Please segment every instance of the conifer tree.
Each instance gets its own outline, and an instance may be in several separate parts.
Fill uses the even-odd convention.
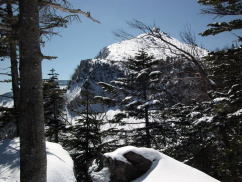
[[[241,111],[242,106],[241,93],[242,88],[241,81],[241,62],[242,50],[241,46],[238,45],[231,48],[218,51],[210,52],[209,55],[204,58],[207,66],[208,77],[214,82],[216,90],[214,90],[210,93],[212,100],[210,101],[199,103],[194,103],[189,106],[177,106],[175,112],[168,112],[168,117],[177,118],[179,122],[175,124],[176,131],[179,131],[178,135],[182,136],[182,140],[177,140],[177,145],[174,145],[166,151],[179,160],[185,161],[189,164],[209,174],[222,181],[229,181],[234,182],[241,181],[241,145],[242,139],[241,130],[242,126]],[[201,11],[204,13],[213,14],[218,16],[235,15],[241,14],[241,2],[236,0],[232,1],[211,0],[207,1],[201,0],[197,2],[210,7]],[[205,31],[202,35],[215,35],[222,32],[241,29],[241,20],[231,20],[233,21],[212,24],[208,24],[211,28]],[[187,126],[183,127],[181,122],[186,122]],[[241,36],[237,36],[240,42]],[[183,129],[183,133],[179,134]]]
[[[54,69],[51,69],[49,74],[50,78],[46,80],[44,80],[43,86],[44,106],[45,121],[47,128],[46,135],[48,140],[51,141],[58,143],[59,141],[59,133],[65,124],[65,120],[64,107],[65,102],[64,97],[65,89],[61,89],[59,86],[58,79],[58,75],[55,71]]]
[[[20,180],[25,181],[46,182],[47,178],[46,167],[47,169],[46,149],[44,129],[44,116],[43,103],[42,84],[41,63],[42,59],[40,53],[40,41],[39,18],[39,0],[34,0],[30,3],[26,0],[19,1],[20,21],[20,30],[19,34],[20,38],[20,100],[21,104],[20,111],[20,172]]]
[[[17,7],[12,5],[13,1],[6,1],[0,3],[0,13],[1,17],[0,28],[0,57],[5,61],[10,61],[10,73],[0,73],[1,74],[6,75],[10,77],[10,79],[2,81],[5,82],[11,82],[12,84],[12,89],[13,95],[12,95],[14,103],[13,111],[14,111],[13,115],[12,122],[14,121],[17,127],[18,125],[18,119],[19,109],[18,105],[19,99],[19,81],[18,60],[18,37],[17,33],[18,29],[17,27],[18,21],[18,13]],[[18,126],[17,128],[16,126],[17,130],[16,134],[18,134]]]
[[[86,82],[82,85],[82,89],[80,94],[81,98],[79,101],[80,110],[76,111],[72,111],[78,115],[78,119],[75,124],[68,129],[71,135],[71,137],[64,141],[64,145],[70,150],[74,161],[76,176],[78,181],[82,181],[91,182],[91,179],[88,172],[88,169],[92,160],[100,155],[102,149],[101,134],[100,128],[102,124],[102,114],[98,113],[95,109],[95,105],[94,94],[91,89],[90,84],[87,79]]]
[[[43,92],[42,85],[42,70],[41,65],[43,57],[40,46],[41,42],[40,35],[41,35],[40,24],[40,7],[43,5],[71,13],[81,14],[94,21],[96,20],[91,17],[89,13],[79,10],[75,10],[63,7],[61,4],[55,3],[58,1],[44,1],[32,0],[31,3],[26,0],[19,0],[19,34],[20,70],[20,100],[21,104],[19,121],[20,125],[20,180],[25,181],[46,182],[47,178],[46,170],[47,166],[45,141],[44,124]],[[60,2],[66,3],[66,0]]]
[[[235,17],[234,19],[227,22],[225,21],[208,24],[209,28],[201,34],[204,36],[213,35],[215,35],[224,32],[230,31],[237,30],[242,28],[242,21],[239,17],[242,13],[242,5],[241,0],[200,0],[197,2],[203,5],[208,7],[204,9],[202,9],[202,13],[215,15],[217,17],[231,16]],[[242,38],[241,35],[237,35],[238,40],[242,42]]]
[[[120,105],[121,110],[125,112],[116,116],[117,119],[122,122],[122,119],[128,117],[133,117],[137,119],[143,119],[145,127],[139,129],[135,131],[139,133],[135,141],[136,145],[144,145],[151,148],[152,138],[150,132],[151,126],[150,115],[150,111],[153,106],[160,103],[154,96],[158,91],[155,84],[159,81],[158,77],[160,72],[156,70],[157,66],[159,60],[155,60],[152,56],[148,56],[148,54],[143,50],[142,50],[133,58],[128,59],[124,64],[126,69],[127,69],[127,73],[125,77],[112,81],[111,84],[103,83],[99,83],[103,88],[113,95],[113,99],[111,98],[98,98],[105,102],[116,104]]]

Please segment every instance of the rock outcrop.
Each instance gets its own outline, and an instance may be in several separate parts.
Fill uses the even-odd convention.
[[[122,156],[126,159],[122,160],[114,158],[114,159],[110,157],[106,156],[102,156],[100,160],[100,162],[96,171],[93,171],[94,175],[93,176],[99,172],[104,169],[108,169],[109,173],[108,177],[110,182],[129,182],[141,176],[147,172],[150,168],[153,162],[146,158],[141,155],[131,151],[130,151],[126,153]],[[96,182],[100,182],[100,180],[94,177],[93,181]],[[101,168],[101,170],[98,171],[98,168]]]
[[[131,146],[128,146],[119,148],[112,152],[104,154],[98,164],[97,159],[90,168],[90,173],[94,182],[219,182],[219,181],[204,173],[196,169],[174,159],[162,153],[151,148],[139,148]]]

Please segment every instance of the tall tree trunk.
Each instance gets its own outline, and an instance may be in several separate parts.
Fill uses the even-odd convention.
[[[21,182],[46,182],[47,178],[46,173],[47,164],[46,163],[46,152],[44,128],[44,115],[43,104],[42,81],[41,63],[40,42],[39,17],[38,0],[19,0],[20,20],[20,90],[20,104],[21,102],[20,111],[20,178]]]
[[[20,93],[19,92],[19,78],[18,67],[16,42],[14,26],[12,24],[12,29],[11,36],[9,40],[9,50],[11,66],[11,72],[12,84],[13,98],[14,102],[15,120],[17,128],[17,135],[19,135],[18,118],[19,111],[18,106]],[[11,2],[8,2],[7,5],[7,9],[8,17],[11,19],[13,16],[13,14]]]
[[[13,95],[14,107],[15,121],[17,128],[17,136],[19,136],[19,100],[20,96],[19,83],[18,64],[17,59],[16,48],[16,44],[12,42],[11,42],[9,46],[10,46],[10,53],[11,69],[12,87]]]

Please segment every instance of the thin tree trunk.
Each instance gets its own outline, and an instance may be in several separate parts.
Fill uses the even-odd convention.
[[[145,110],[145,123],[146,127],[145,125],[146,129],[145,127],[146,133],[146,147],[151,147],[151,141],[150,128],[149,123],[150,125],[149,121],[148,108],[146,105]]]
[[[18,69],[17,56],[16,51],[16,47],[15,43],[10,43],[10,54],[11,66],[12,88],[13,92],[14,106],[16,111],[18,109],[19,95],[19,82]]]
[[[55,137],[54,141],[55,143],[59,143],[59,123],[57,117],[57,103],[56,102],[58,101],[54,100],[54,120],[55,124],[54,131],[54,139]]]
[[[14,107],[15,121],[17,128],[17,136],[19,136],[19,99],[20,95],[19,84],[18,64],[17,60],[16,47],[15,43],[10,42],[10,53],[11,69],[12,87],[13,95]]]
[[[42,81],[40,46],[39,16],[38,4],[38,0],[19,0],[20,18],[20,88],[20,104],[21,102],[20,111],[20,178],[21,182],[47,182],[46,171],[47,166],[46,161],[46,151],[44,129],[44,115],[43,104]]]
[[[11,35],[11,37],[9,41],[9,48],[11,67],[11,71],[12,87],[14,104],[15,118],[15,120],[17,128],[17,135],[19,135],[18,117],[19,111],[18,106],[20,93],[19,92],[19,78],[18,67],[17,54],[16,41],[14,35],[14,30],[12,30]],[[7,12],[10,19],[13,17],[12,5],[9,1],[7,4]]]
[[[86,92],[87,90],[86,101],[86,143],[85,150],[86,154],[85,152],[86,162],[85,168],[84,171],[85,169],[85,174],[87,178],[89,177],[88,168],[88,161],[90,160],[89,157],[89,131],[90,133],[89,128],[89,95],[88,90],[89,92],[89,88],[87,85]]]
[[[150,128],[149,117],[148,106],[145,106],[145,114],[144,112],[145,116],[145,123],[146,139],[146,147],[151,147],[151,141]],[[145,83],[143,86],[144,96],[144,100],[147,101],[147,89],[146,91],[147,86]]]

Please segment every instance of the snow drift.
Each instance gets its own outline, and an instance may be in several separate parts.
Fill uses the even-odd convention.
[[[50,182],[75,182],[76,180],[74,176],[73,167],[73,162],[67,151],[64,150],[61,145],[55,143],[47,142],[46,141],[47,161],[47,181]],[[8,139],[0,142],[0,181],[3,182],[20,182],[19,152],[20,146],[19,140],[20,139],[16,138],[12,140]]]
[[[131,182],[162,182],[160,181],[169,182],[219,182],[219,181],[200,171],[196,169],[174,159],[168,156],[153,149],[149,148],[139,148],[130,146],[126,146],[118,149],[113,152],[108,153],[104,154],[105,157],[124,162],[129,164],[129,161],[123,156],[129,152],[133,152],[140,155],[149,160],[153,162],[150,168],[146,173]],[[109,182],[111,174],[105,165],[102,170],[97,172],[92,171],[91,175],[96,179],[102,179],[101,181]]]

